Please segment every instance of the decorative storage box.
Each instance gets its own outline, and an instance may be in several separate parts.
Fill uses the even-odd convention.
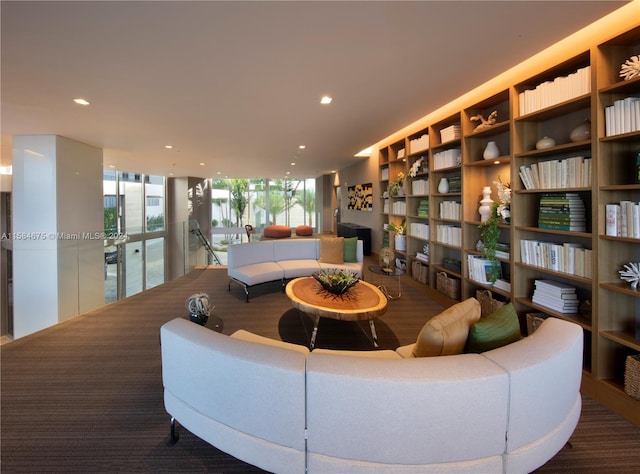
[[[437,275],[436,287],[438,291],[453,299],[460,299],[460,280],[458,279],[449,277],[445,272],[438,272]]]
[[[491,314],[506,304],[506,302],[498,300],[493,297],[493,293],[489,290],[476,290],[476,299],[480,302],[481,308],[481,317],[485,317]]]
[[[534,313],[527,313],[526,315],[527,331],[527,335],[531,335],[543,322],[550,315],[540,312]]]
[[[624,386],[625,393],[636,400],[640,400],[640,353],[639,355],[627,356],[625,365]]]

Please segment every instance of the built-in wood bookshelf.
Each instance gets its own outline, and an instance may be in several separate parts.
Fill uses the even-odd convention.
[[[607,127],[607,108],[628,98],[640,98],[640,77],[625,80],[619,76],[620,66],[633,55],[640,55],[640,24],[627,31],[593,45],[583,45],[574,55],[522,78],[515,83],[471,102],[426,126],[422,123],[403,138],[379,149],[380,190],[386,190],[400,172],[407,176],[401,196],[383,196],[380,228],[385,246],[393,248],[398,256],[406,260],[409,273],[416,260],[429,267],[427,284],[435,288],[438,272],[460,281],[460,300],[476,295],[476,291],[490,289],[496,298],[515,303],[525,333],[527,313],[541,313],[578,323],[584,330],[583,390],[640,426],[640,402],[624,392],[625,358],[640,353],[640,292],[620,280],[618,271],[628,262],[640,262],[640,238],[606,235],[606,205],[626,201],[640,202],[640,178],[636,164],[640,157],[640,129],[613,134]],[[495,181],[511,184],[511,219],[500,224],[500,240],[510,251],[498,257],[504,279],[510,281],[510,287],[499,289],[469,278],[468,257],[478,255],[481,219],[478,209],[484,187],[490,186],[494,202],[498,199]],[[540,203],[550,193],[570,193],[580,197],[585,207],[585,229],[578,231],[547,228],[539,223]],[[532,301],[536,279],[554,280],[575,287],[581,304],[576,313],[561,313]],[[521,247],[527,241],[541,241],[551,257],[580,254],[581,271],[560,271],[557,265],[537,265],[522,258]],[[553,166],[563,171],[553,182],[533,187],[524,184],[520,171]],[[407,222],[407,250],[395,249],[393,235],[386,229],[389,223]],[[499,155],[486,160],[482,154],[490,141],[498,145]],[[538,149],[536,145],[544,137],[552,138],[556,144]],[[571,137],[571,132],[581,125],[591,133]],[[490,126],[480,127],[479,117],[495,119]],[[444,190],[438,186],[443,179],[456,184]],[[442,214],[442,208],[455,208],[460,214]],[[418,254],[429,254],[428,264]],[[579,172],[584,179],[574,179]]]

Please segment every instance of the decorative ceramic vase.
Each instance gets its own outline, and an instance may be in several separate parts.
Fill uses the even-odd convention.
[[[556,143],[554,139],[546,136],[537,141],[535,146],[537,150],[541,150],[553,147]]]
[[[489,141],[486,146],[483,153],[483,158],[486,160],[494,159],[501,155],[500,154],[499,150],[495,141]]]
[[[491,214],[491,209],[493,202],[490,196],[491,194],[491,188],[488,186],[484,187],[482,192],[483,196],[483,200],[480,200],[480,205],[478,210],[480,217],[481,222],[486,222],[489,218]]]
[[[449,192],[449,184],[447,178],[441,178],[438,185],[438,192],[441,194],[445,194]]]
[[[570,132],[570,141],[574,142],[591,139],[591,123],[589,119],[587,119],[575,128]]]
[[[406,249],[406,235],[396,234],[394,238],[395,248],[395,250],[401,251],[405,251]]]

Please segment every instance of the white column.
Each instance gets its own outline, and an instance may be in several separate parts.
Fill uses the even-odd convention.
[[[14,241],[13,248],[14,337],[18,338],[40,330],[104,304],[104,244],[103,235],[102,150],[67,138],[50,135],[16,136],[13,140],[13,188],[12,193]]]

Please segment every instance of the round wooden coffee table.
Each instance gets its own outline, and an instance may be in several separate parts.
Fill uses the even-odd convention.
[[[341,296],[333,295],[325,291],[313,277],[302,277],[290,281],[286,287],[286,293],[295,308],[309,315],[315,324],[311,337],[310,348],[314,348],[320,318],[328,318],[347,321],[369,321],[374,345],[378,348],[377,336],[373,319],[383,315],[387,308],[387,298],[377,287],[362,280],[349,290],[348,294]]]

